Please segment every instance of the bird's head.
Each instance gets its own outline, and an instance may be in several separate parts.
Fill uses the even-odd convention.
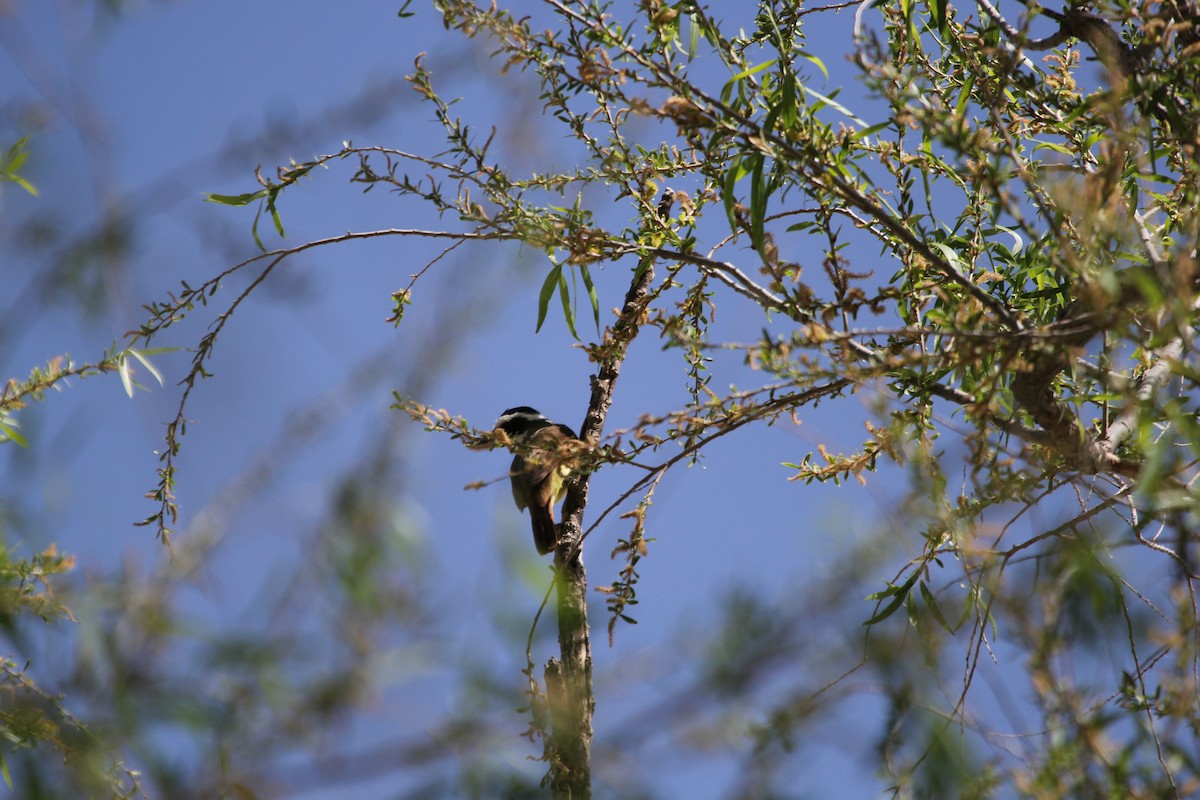
[[[511,439],[517,439],[550,424],[548,420],[534,408],[527,406],[519,406],[505,410],[497,420],[493,430],[502,431]]]

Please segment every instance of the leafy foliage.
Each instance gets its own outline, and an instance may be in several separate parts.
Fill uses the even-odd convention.
[[[578,309],[588,306],[598,334],[581,348],[597,369],[583,438],[591,448],[564,512],[571,535],[556,558],[562,662],[551,660],[539,682],[527,644],[525,711],[558,795],[585,792],[592,695],[585,602],[561,598],[587,585],[575,556],[610,511],[631,522],[614,553],[625,561],[604,591],[614,638],[644,587],[638,567],[658,534],[652,494],[670,469],[710,456],[713,442],[754,425],[783,425],[835,400],[870,396],[861,447],[845,454],[822,442],[787,464],[797,487],[899,474],[907,479],[900,555],[891,562],[865,544],[807,592],[795,615],[777,615],[736,594],[715,629],[689,697],[663,710],[677,721],[701,698],[725,709],[754,697],[769,709],[754,726],[749,787],[766,797],[797,739],[821,730],[825,706],[854,692],[848,677],[869,669],[885,708],[877,731],[879,768],[896,796],[1189,797],[1200,785],[1193,738],[1200,718],[1195,552],[1200,444],[1196,339],[1200,228],[1200,11],[1194,1],[1099,0],[1055,9],[1026,5],[1010,20],[988,0],[967,8],[942,0],[853,5],[853,79],[842,85],[809,42],[810,27],[849,6],[760,1],[748,25],[728,24],[695,0],[617,4],[546,0],[536,18],[462,0],[437,0],[446,27],[489,41],[502,68],[535,80],[543,112],[583,154],[574,168],[521,173],[495,151],[495,130],[457,115],[422,58],[409,78],[445,135],[439,156],[347,143],[337,152],[286,166],[252,192],[208,197],[227,206],[260,205],[283,236],[279,198],[342,164],[364,192],[379,186],[452,222],[444,227],[357,231],[267,252],[254,219],[252,234],[264,252],[147,307],[149,317],[123,350],[92,369],[126,371],[167,328],[223,302],[194,351],[145,522],[166,538],[175,520],[175,461],[187,428],[187,399],[205,376],[224,325],[280,263],[306,250],[372,237],[432,237],[450,244],[392,296],[398,325],[422,277],[457,245],[518,242],[545,255],[548,269],[533,307],[541,330],[557,297],[571,337],[582,340]],[[648,409],[629,428],[601,435],[617,378],[635,336],[654,334],[679,357],[688,386],[667,411]],[[1029,719],[1014,723],[978,701],[976,678],[992,661],[1023,672]],[[474,448],[498,443],[454,414],[405,400],[406,413]],[[588,474],[603,467],[631,475],[627,489],[583,529]],[[603,319],[597,274],[623,265],[630,288],[614,319]],[[75,370],[53,367],[11,393],[14,407]],[[714,323],[729,308],[755,319],[753,335],[735,341]],[[376,555],[351,549],[334,559],[347,587]],[[827,655],[807,652],[800,630],[836,638]],[[257,270],[230,300],[224,282],[243,270]],[[822,668],[832,679],[815,685],[793,663]],[[774,677],[788,687],[766,698],[754,693]],[[20,440],[11,419],[0,416],[0,435]],[[5,162],[13,175],[23,158],[19,147]],[[752,375],[753,385],[734,386],[728,374]]]
[[[1178,611],[1157,619],[1158,632],[1194,653],[1195,606],[1190,534],[1197,516],[1194,384],[1198,225],[1197,138],[1197,35],[1194,5],[1116,3],[1041,12],[1058,30],[1037,41],[1027,32],[1042,22],[1032,10],[1014,26],[986,2],[983,19],[965,19],[950,3],[880,5],[876,25],[858,9],[854,56],[870,99],[843,101],[844,87],[818,93],[811,72],[829,73],[805,45],[807,15],[822,10],[762,2],[752,32],[738,37],[696,3],[644,2],[627,22],[617,7],[549,2],[561,25],[548,30],[499,10],[442,0],[447,25],[492,35],[511,65],[537,73],[545,107],[591,154],[586,169],[533,179],[512,178],[445,113],[442,118],[462,167],[488,166],[459,181],[484,191],[485,204],[444,203],[475,229],[570,253],[567,264],[631,258],[663,264],[645,319],[686,355],[694,376],[702,354],[732,347],[709,339],[698,308],[744,301],[758,305],[771,325],[757,344],[736,346],[765,379],[760,389],[718,396],[704,377],[687,406],[608,439],[612,461],[643,460],[672,442],[693,451],[750,420],[771,421],[828,398],[882,384],[891,407],[858,454],[808,456],[792,466],[804,480],[864,479],[883,459],[929,471],[912,492],[926,510],[925,545],[874,598],[879,605],[866,624],[881,628],[900,608],[932,649],[939,631],[969,646],[962,696],[942,713],[964,725],[971,678],[994,636],[1011,637],[1034,653],[1047,723],[1073,746],[1030,756],[1028,770],[990,761],[984,782],[975,781],[979,755],[955,754],[940,723],[928,726],[928,741],[893,763],[899,792],[985,796],[1008,780],[1028,792],[1044,764],[1055,763],[1050,795],[1180,793],[1200,775],[1164,752],[1181,752],[1197,710],[1144,699],[1169,687],[1195,687],[1194,656],[1168,667],[1134,615],[1165,601]],[[1117,628],[1128,630],[1124,675],[1139,686],[1127,720],[1107,704],[1060,713],[1071,684],[1064,655]],[[652,228],[580,225],[578,210],[532,203],[532,188],[564,188],[579,183],[602,184]],[[614,621],[624,616],[652,520],[647,496],[636,512],[629,563],[608,592]],[[1079,498],[1075,516],[1005,546],[1001,538],[1034,506],[1054,507],[1064,491]],[[1136,766],[1095,782],[1092,763],[1109,764],[1105,750],[1079,746],[1100,734],[1124,739],[1128,724],[1141,731],[1126,739]],[[1157,558],[1127,574],[1097,556],[1141,547]],[[946,478],[949,452],[963,452],[967,478],[955,494]],[[1144,569],[1175,575],[1165,593],[1134,587]],[[679,213],[660,216],[652,200],[665,180]],[[563,274],[557,265],[543,288],[538,325]],[[855,269],[865,238],[874,240],[883,257]],[[1134,756],[1145,734],[1159,754],[1156,767]],[[1081,54],[1100,62],[1102,78],[1090,87]],[[750,249],[727,261],[716,254],[743,241]],[[1172,715],[1182,740],[1153,722]],[[959,758],[964,768],[945,772],[930,765]],[[1035,624],[1026,614],[1038,606],[1055,612]],[[632,124],[638,115],[660,123],[648,133]],[[799,259],[813,247],[824,255],[815,266]],[[714,300],[714,280],[734,292]],[[534,237],[523,220],[542,220]]]
[[[26,147],[28,137],[24,136],[17,140],[0,158],[0,180],[13,182],[30,194],[36,197],[38,193],[37,189],[24,177],[20,173],[28,157],[29,153]]]

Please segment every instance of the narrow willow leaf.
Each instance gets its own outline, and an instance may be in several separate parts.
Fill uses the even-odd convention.
[[[537,322],[535,332],[539,332],[547,316],[549,300],[552,295],[554,290],[562,276],[562,269],[561,265],[555,265],[554,269],[550,271],[542,286],[539,294]]]
[[[938,250],[943,256],[949,265],[960,275],[965,275],[967,270],[963,269],[965,265],[959,254],[947,245],[941,242],[929,242],[930,246]]]
[[[28,442],[20,432],[12,425],[0,421],[0,432],[9,440],[14,442],[23,448],[28,448]]]
[[[157,368],[146,358],[146,353],[132,348],[127,352],[138,360],[155,379],[161,387],[164,382],[161,374]]]
[[[903,603],[907,595],[898,593],[893,598],[886,606],[869,619],[862,624],[867,626],[873,625],[884,620],[893,614]]]
[[[599,335],[600,329],[600,312],[598,296],[587,265],[581,265],[580,270],[585,287],[587,290],[592,309],[597,332]]]
[[[904,603],[917,579],[915,574],[910,579],[900,586],[890,586],[883,591],[870,595],[867,599],[880,600],[891,595],[892,600],[872,617],[862,624],[867,626],[875,624],[889,617]]]
[[[760,154],[756,157],[754,168],[751,174],[751,228],[750,233],[753,247],[761,254],[764,240],[764,225],[770,190],[764,186],[764,174],[765,156]]]
[[[827,96],[807,87],[802,87],[805,92],[820,102],[838,111],[848,118],[858,126],[864,128],[868,127],[867,123],[856,115],[846,107],[834,100],[832,96]]]
[[[565,320],[572,337],[578,341],[580,337],[577,334],[575,327],[575,313],[566,279],[560,268],[558,283],[559,293]]]
[[[919,582],[920,593],[926,605],[940,626],[949,633],[953,633],[953,630],[943,615],[938,604],[936,599],[924,581]]]
[[[127,358],[123,356],[118,360],[118,371],[122,384],[127,395],[132,398],[134,394],[134,388]]]
[[[802,50],[796,53],[799,57],[803,58],[816,66],[822,73],[827,81],[829,78],[829,73],[822,60],[816,56]]]
[[[233,206],[242,206],[247,205],[266,196],[267,190],[263,189],[258,191],[250,193],[235,195],[227,195],[211,193],[204,195],[204,201]]]
[[[252,225],[252,236],[256,245],[262,252],[266,252],[267,250],[258,233],[258,228],[264,204],[260,203],[255,215]]]
[[[273,221],[276,231],[281,238],[286,238],[286,236],[282,222],[276,206],[275,195],[268,197],[267,208]]]

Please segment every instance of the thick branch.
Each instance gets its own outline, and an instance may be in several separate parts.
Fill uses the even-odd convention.
[[[1089,474],[1104,471],[1111,467],[1113,458],[1077,420],[1071,408],[1059,399],[1053,388],[1054,379],[1070,365],[1073,349],[1082,347],[1096,335],[1098,329],[1094,322],[1090,323],[1083,319],[1087,312],[1081,304],[1071,304],[1056,326],[1064,329],[1063,336],[1048,347],[1025,354],[1028,366],[1014,375],[1011,385],[1014,400],[1024,408],[1045,433],[1047,445],[1061,455],[1072,467]]]
[[[571,484],[564,506],[562,530],[555,556],[560,659],[551,659],[544,670],[551,715],[551,784],[554,796],[583,800],[590,797],[590,751],[594,702],[587,607],[587,579],[581,555],[583,511],[586,505],[590,476],[585,473]],[[619,374],[629,345],[638,333],[654,276],[653,260],[648,255],[636,270],[619,318],[607,332],[599,350],[606,354],[591,382],[591,397],[580,435],[585,442],[595,445],[599,442]]]

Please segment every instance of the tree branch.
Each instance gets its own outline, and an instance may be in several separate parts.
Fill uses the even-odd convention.
[[[555,796],[583,800],[590,798],[590,754],[594,701],[587,606],[587,580],[581,552],[582,522],[590,479],[586,472],[571,481],[563,510],[562,532],[555,555],[560,659],[552,659],[546,664],[545,675],[552,730],[548,746],[551,765],[551,785]],[[646,255],[636,269],[618,320],[609,328],[599,348],[605,355],[596,374],[591,379],[591,400],[579,434],[582,440],[593,446],[599,442],[620,371],[629,346],[638,333],[654,277],[654,256]],[[653,224],[665,226],[672,195],[667,191]]]

